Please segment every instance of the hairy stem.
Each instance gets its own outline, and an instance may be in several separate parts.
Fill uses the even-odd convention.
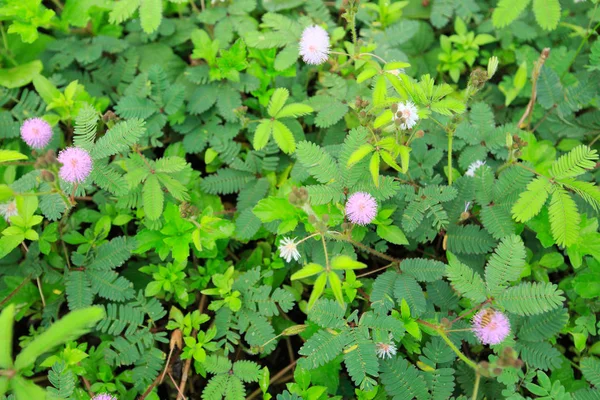
[[[476,400],[477,398],[479,387],[481,375],[477,372],[476,373],[474,388],[472,398],[472,400]]]

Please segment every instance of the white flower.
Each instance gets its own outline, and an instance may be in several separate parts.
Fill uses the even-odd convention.
[[[388,345],[388,343],[384,343],[380,342],[376,344],[376,352],[378,357],[382,359],[391,358],[392,358],[392,356],[396,355],[397,350],[395,346],[391,341]]]
[[[18,215],[18,212],[15,201],[14,201],[6,203],[0,204],[0,215],[8,222],[10,222],[10,217],[16,215]]]
[[[474,177],[475,175],[476,170],[483,166],[487,162],[478,160],[470,164],[465,174],[465,175],[470,177]]]
[[[319,65],[328,60],[330,46],[329,41],[329,35],[324,29],[319,26],[314,25],[306,28],[303,31],[299,46],[300,54],[305,62],[309,64]]]
[[[464,212],[468,212],[469,208],[470,208],[471,202],[469,201],[467,202],[465,202],[465,207]]]
[[[297,262],[301,256],[297,249],[296,238],[292,239],[284,237],[280,242],[279,249],[281,257],[285,259],[289,263],[293,259]]]
[[[404,103],[401,102],[397,104],[397,112],[393,115],[392,119],[394,120],[401,119],[400,127],[405,130],[414,127],[419,119],[417,108],[412,102],[408,101]]]

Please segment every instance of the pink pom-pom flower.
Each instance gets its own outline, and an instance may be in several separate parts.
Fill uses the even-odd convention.
[[[51,126],[45,121],[39,118],[32,118],[24,121],[20,129],[21,136],[27,145],[34,149],[41,149],[48,145],[51,139],[53,134]]]
[[[300,50],[300,54],[306,63],[315,65],[319,65],[327,61],[330,49],[329,36],[325,30],[319,26],[316,25],[305,28],[302,34],[299,46]]]
[[[62,150],[58,155],[57,159],[62,165],[59,171],[60,177],[67,182],[74,183],[79,183],[84,181],[89,175],[92,169],[93,162],[88,152],[82,148],[74,147],[73,147]]]
[[[372,222],[376,216],[378,207],[377,202],[374,197],[367,193],[363,192],[356,192],[349,197],[345,208],[348,219],[353,223],[360,225],[366,225]]]
[[[101,393],[103,394],[99,394],[93,397],[92,400],[118,400],[117,397],[111,395],[106,393]]]
[[[510,321],[503,313],[493,309],[488,308],[478,312],[472,319],[472,329],[479,340],[484,344],[493,345],[501,343],[510,333]]]

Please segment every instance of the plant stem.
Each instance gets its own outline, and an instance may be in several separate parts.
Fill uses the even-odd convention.
[[[0,302],[0,307],[4,306],[7,302],[19,292],[25,285],[31,281],[31,275],[29,275],[14,289],[13,290],[8,296],[1,301]]]
[[[437,327],[436,331],[440,336],[446,343],[455,353],[458,357],[470,367],[476,370],[477,368],[477,364],[464,355],[448,337],[444,331],[444,330],[439,327]]]
[[[569,63],[567,67],[561,76],[561,80],[567,73],[581,51],[583,47],[588,41],[590,37],[600,26],[600,21],[590,32],[590,27],[593,22],[599,3],[597,2],[587,27],[588,33],[582,40],[579,45],[577,49],[575,54]]]
[[[345,241],[360,249],[377,256],[378,257],[391,262],[399,266],[402,260],[387,255],[369,247],[359,242],[354,241],[353,239],[338,232],[330,231],[326,233],[332,238],[336,240],[340,240]]]
[[[479,372],[476,372],[475,383],[472,398],[472,400],[477,400],[477,398],[479,387],[481,375],[480,376]]]
[[[453,135],[453,133],[450,129],[448,132],[448,182],[449,186],[451,186],[453,182],[453,178],[452,157]]]

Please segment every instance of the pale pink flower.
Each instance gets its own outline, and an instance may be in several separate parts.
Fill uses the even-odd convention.
[[[32,118],[24,121],[20,129],[21,136],[27,145],[34,149],[41,149],[48,145],[51,139],[53,134],[51,126],[45,121],[39,118]]]
[[[348,219],[352,222],[359,225],[366,225],[372,222],[375,217],[376,218],[378,205],[374,197],[367,193],[363,192],[356,192],[349,197],[345,208]]]
[[[376,352],[378,357],[382,359],[391,358],[395,355],[396,355],[397,349],[395,345],[392,342],[388,343],[378,342],[380,343],[376,343]]]
[[[502,342],[510,334],[510,322],[506,316],[503,313],[491,308],[487,308],[478,312],[472,319],[472,329],[479,340],[484,344],[494,345]]]
[[[415,126],[419,119],[418,110],[414,103],[407,101],[405,102],[401,102],[397,104],[397,112],[394,114],[392,119],[394,120],[401,119],[400,127],[405,130],[410,129]]]
[[[109,394],[105,393],[101,393],[103,394],[99,394],[93,397],[91,400],[118,400],[118,398]]]
[[[305,28],[302,34],[299,46],[300,54],[306,63],[315,65],[319,65],[327,61],[330,49],[329,36],[325,30],[319,26],[316,25]]]
[[[16,205],[16,203],[13,199],[13,201],[1,204],[0,205],[0,214],[6,221],[10,223],[10,217],[17,215],[18,215],[18,211]]]
[[[82,182],[87,178],[91,171],[93,162],[88,152],[82,148],[74,147],[73,147],[62,150],[59,154],[57,159],[62,165],[59,172],[60,177],[67,182],[74,183],[78,183]]]
[[[285,259],[289,263],[293,258],[296,262],[302,257],[297,249],[297,243],[295,238],[293,239],[285,237],[280,241],[279,249],[281,257]]]

